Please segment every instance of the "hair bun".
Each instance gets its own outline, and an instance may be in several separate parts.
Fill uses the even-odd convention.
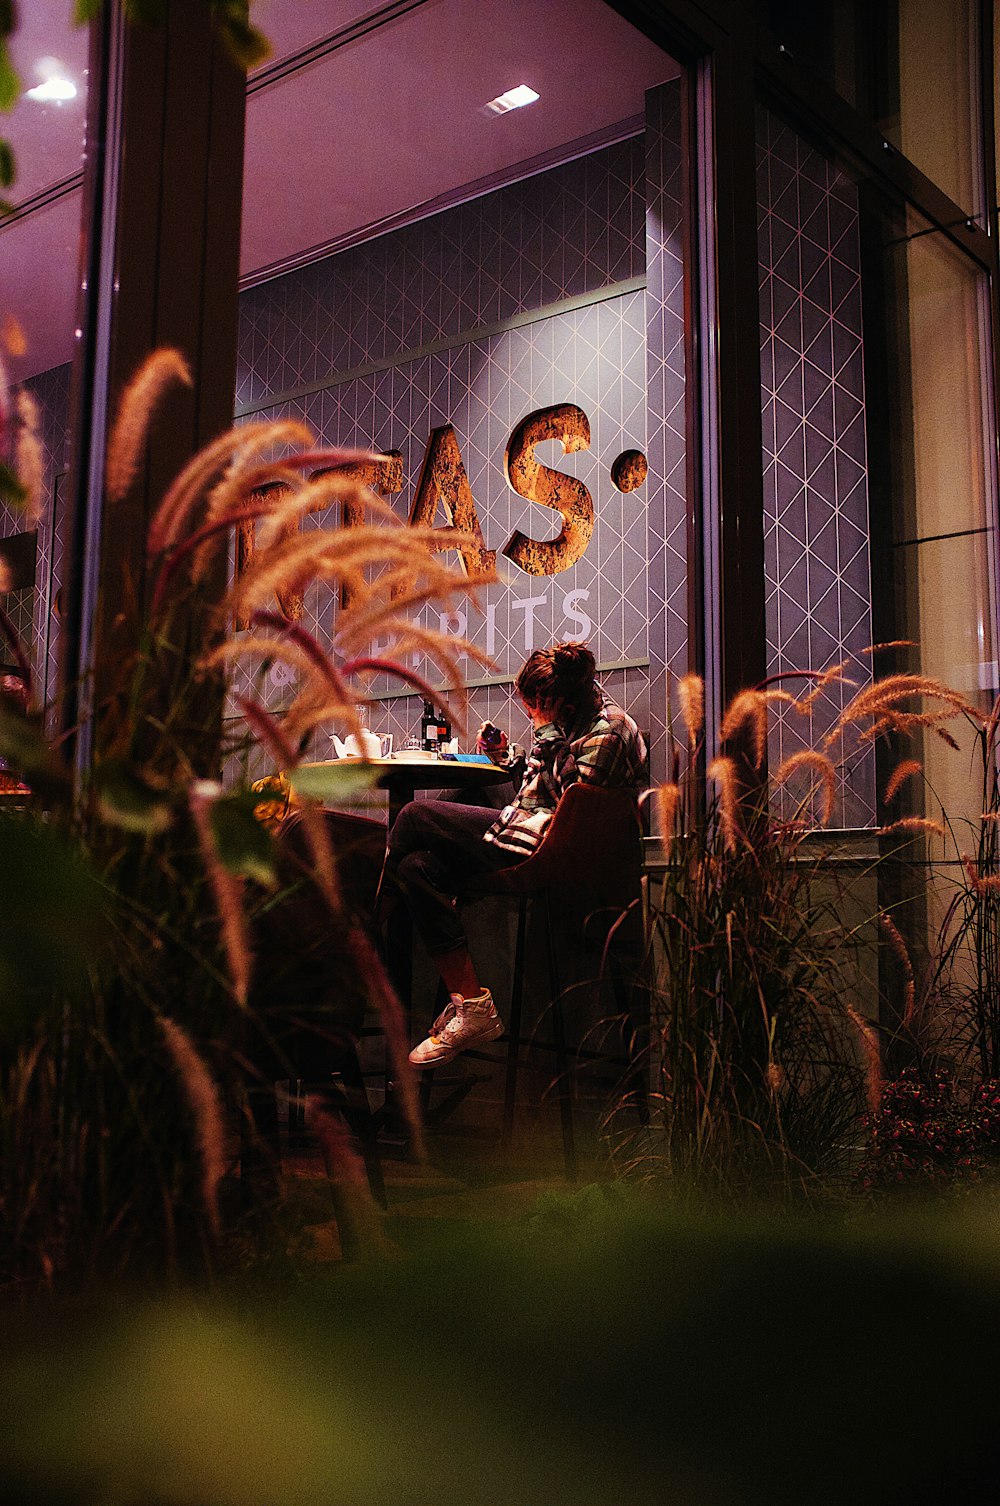
[[[582,682],[592,678],[596,667],[593,654],[585,644],[578,642],[567,642],[556,645],[553,651],[553,665],[561,677]]]

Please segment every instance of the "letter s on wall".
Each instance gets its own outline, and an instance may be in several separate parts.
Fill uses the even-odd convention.
[[[557,538],[546,542],[536,542],[517,530],[501,552],[526,572],[533,575],[554,575],[570,568],[585,552],[593,532],[594,510],[590,493],[580,480],[541,464],[535,457],[535,445],[545,440],[560,439],[564,453],[589,449],[591,440],[589,421],[582,409],[572,404],[560,404],[533,412],[520,422],[510,436],[504,459],[505,472],[510,485],[519,496],[558,511],[563,517],[563,526]]]

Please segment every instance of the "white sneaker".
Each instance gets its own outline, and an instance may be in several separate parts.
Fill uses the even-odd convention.
[[[482,994],[472,999],[465,999],[459,994],[451,995],[449,1003],[433,1024],[430,1035],[410,1052],[409,1061],[416,1067],[426,1067],[445,1063],[461,1052],[478,1043],[496,1039],[503,1034],[503,1025],[496,1011],[490,990],[486,988]]]

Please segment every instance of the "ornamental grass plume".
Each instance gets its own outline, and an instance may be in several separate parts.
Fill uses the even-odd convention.
[[[812,750],[801,750],[785,759],[772,776],[774,785],[780,788],[797,770],[810,769],[818,778],[823,792],[822,815],[822,825],[828,825],[832,816],[836,792],[836,769],[828,757]]]
[[[207,508],[206,493],[224,473],[226,468],[236,456],[244,465],[251,456],[281,446],[296,445],[304,449],[310,445],[313,436],[306,425],[296,420],[247,424],[219,436],[189,461],[171,485],[154,515],[149,531],[147,548],[150,558],[156,558],[175,546],[196,507]]]
[[[894,799],[907,780],[917,777],[922,773],[922,764],[916,759],[904,759],[897,764],[887,783],[884,795],[884,801],[887,805]]]
[[[189,793],[190,808],[221,925],[234,998],[241,1008],[245,1008],[249,991],[252,963],[248,920],[243,901],[243,881],[225,868],[212,825],[211,809],[223,794],[222,787],[214,781],[198,780],[191,785]]]
[[[191,374],[187,363],[178,350],[163,348],[151,353],[130,380],[122,394],[108,441],[106,468],[106,489],[108,500],[113,503],[120,502],[132,487],[138,472],[154,414],[167,390],[173,385],[191,386]]]
[[[668,783],[657,786],[655,794],[659,829],[664,842],[670,843],[674,837],[678,810],[681,802],[681,789],[676,783]]]
[[[943,839],[946,835],[946,830],[942,823],[929,818],[919,817],[904,817],[884,825],[878,829],[879,835],[890,835],[898,833],[907,834],[920,834],[937,836]]]
[[[14,463],[18,481],[23,491],[24,499],[22,506],[24,521],[28,528],[36,527],[42,512],[44,492],[44,462],[39,430],[39,408],[31,393],[22,387],[16,396],[15,409],[18,422],[15,449]]]
[[[909,950],[899,930],[891,917],[883,911],[878,916],[879,924],[889,943],[903,971],[905,979],[904,1000],[901,1023],[903,1029],[908,1029],[912,1026],[915,1009],[916,996],[914,972]]]
[[[951,714],[965,716],[978,725],[984,721],[981,712],[959,693],[935,679],[923,675],[901,673],[884,677],[874,681],[856,694],[844,710],[838,725],[843,727],[867,717],[875,718],[882,712],[899,712],[902,703],[917,697],[934,702],[941,702],[951,710]]]
[[[689,748],[696,744],[704,725],[704,682],[698,674],[688,673],[679,679],[677,688],[679,706],[686,731]]]
[[[729,743],[747,726],[749,725],[754,767],[760,769],[763,763],[767,745],[767,702],[764,692],[756,690],[747,690],[739,693],[734,697],[723,718],[719,731],[720,741]]]
[[[981,873],[975,860],[968,854],[963,854],[962,861],[972,887],[976,894],[983,895],[1000,891],[1000,874],[985,874]]]
[[[226,1169],[224,1121],[218,1090],[205,1064],[188,1035],[176,1021],[166,1016],[161,1016],[159,1022],[166,1044],[187,1096],[195,1126],[195,1136],[202,1167],[202,1197],[210,1228],[217,1239],[221,1233],[218,1190]]]
[[[739,782],[736,764],[731,758],[721,756],[716,758],[708,765],[707,776],[717,785],[719,808],[719,822],[726,850],[734,852],[742,834],[739,809]]]

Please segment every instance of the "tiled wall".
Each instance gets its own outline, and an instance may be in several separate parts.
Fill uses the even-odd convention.
[[[266,404],[282,394],[412,352],[434,342],[459,340],[463,335],[645,273],[642,139],[633,139],[497,191],[242,293],[240,304],[240,349],[236,402],[239,413]]]
[[[769,674],[826,669],[844,662],[846,674],[859,685],[871,678],[870,660],[862,652],[871,642],[868,498],[857,193],[848,178],[769,112],[760,110],[757,129],[766,593]],[[835,684],[822,693],[809,720],[779,705],[772,717],[768,757],[772,768],[803,747],[819,747],[854,687]],[[834,826],[866,826],[875,820],[874,757],[869,747],[847,746],[839,771]],[[784,803],[790,811],[802,793],[788,788]],[[788,681],[785,688],[801,689],[801,682]]]
[[[682,227],[681,83],[677,79],[648,93],[646,103],[646,213],[647,457],[650,468],[646,491],[649,514],[648,545],[648,608],[650,647],[650,722],[653,778],[665,778],[666,714],[670,677],[683,675],[688,669],[687,550],[688,503],[686,478],[684,293]]]
[[[650,643],[647,580],[651,525],[658,557],[662,554],[664,489],[658,486],[658,516],[649,506],[652,482],[623,495],[610,482],[610,465],[624,449],[647,449],[647,301],[641,285],[650,231],[645,212],[644,145],[637,137],[247,292],[241,305],[240,412],[266,416],[301,415],[325,443],[401,450],[405,489],[394,505],[408,512],[430,430],[449,422],[455,429],[486,543],[500,551],[516,528],[541,539],[557,531],[546,511],[517,497],[505,481],[502,456],[515,423],[538,407],[572,401],[591,421],[591,449],[567,457],[541,456],[582,480],[592,494],[597,520],[584,558],[558,576],[529,576],[498,555],[501,582],[483,592],[484,617],[467,610],[461,627],[495,662],[495,678],[509,680],[531,649],[562,637],[588,637],[600,663],[619,667],[604,677],[610,693],[627,695],[629,707],[645,727],[651,723],[648,660],[653,659],[661,698],[665,628],[661,619]],[[521,712],[511,711],[509,683],[473,690],[471,720],[502,718],[522,737],[528,728]],[[676,279],[660,279],[656,331],[672,357],[683,344]],[[304,625],[328,645],[336,607],[333,592],[314,586],[306,596]],[[371,720],[377,730],[411,733],[420,716],[417,698],[387,701]],[[677,467],[669,445],[679,441],[657,414],[656,453]],[[655,244],[662,257],[672,226],[661,215]],[[276,684],[266,691],[274,705],[288,692]],[[307,527],[332,526],[330,514],[309,519]],[[440,626],[438,612],[426,612],[427,625]]]

